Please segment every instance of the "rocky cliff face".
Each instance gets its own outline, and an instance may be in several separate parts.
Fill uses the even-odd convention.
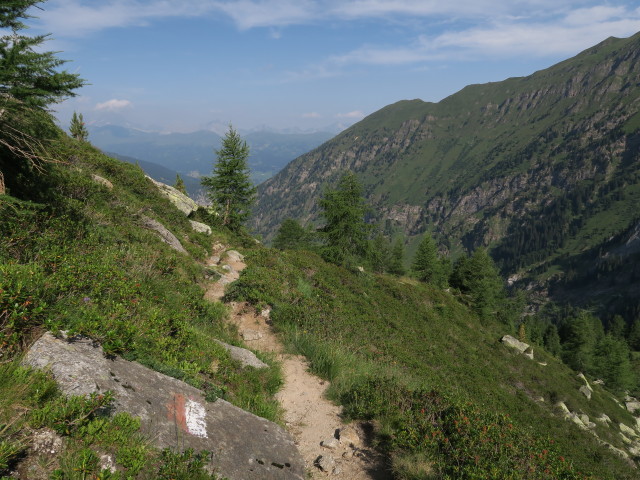
[[[628,39],[611,38],[573,58],[527,77],[509,79],[503,82],[470,86],[436,104],[416,100],[399,102],[378,111],[319,148],[293,161],[278,175],[261,185],[252,227],[269,239],[288,216],[306,222],[317,221],[317,202],[326,187],[332,186],[345,171],[355,171],[364,185],[368,201],[374,208],[372,222],[379,222],[415,237],[429,227],[449,249],[472,248],[482,244],[492,246],[496,257],[509,272],[543,261],[566,246],[571,254],[605,239],[629,224],[633,202],[640,202],[640,117],[637,113],[640,103],[640,34]],[[604,220],[606,210],[616,221]]]

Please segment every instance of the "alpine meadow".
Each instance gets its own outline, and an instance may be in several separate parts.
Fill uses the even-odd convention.
[[[33,16],[60,7],[56,1],[14,0],[0,4],[0,479],[304,480],[309,479],[388,480],[501,479],[631,480],[640,477],[640,36],[607,39],[569,59],[528,76],[469,86],[437,103],[404,99],[374,112],[293,161],[259,185],[253,184],[251,135],[230,125],[223,136],[200,132],[192,138],[210,139],[207,173],[187,176],[196,164],[202,169],[202,144],[195,159],[180,143],[191,134],[135,132],[141,139],[158,138],[172,146],[161,163],[185,169],[160,168],[170,184],[151,179],[152,161],[121,160],[91,144],[93,134],[145,151],[125,127],[88,125],[98,108],[74,109],[70,124],[61,128],[55,115],[56,104],[80,95],[85,85],[102,81],[65,70],[64,54],[47,50],[48,35],[28,35]],[[264,131],[261,149],[286,152],[324,141],[326,133],[294,133],[286,149]],[[135,6],[135,28],[147,28],[146,8],[174,9],[174,2],[115,2],[118,8]],[[259,177],[267,177],[286,162],[284,152]],[[279,42],[284,26],[270,31],[270,40]],[[105,7],[101,22],[118,18]],[[121,100],[100,109],[131,107]],[[186,192],[205,192],[197,204]],[[296,8],[292,10],[283,22],[295,22]],[[145,154],[161,157],[155,144]],[[240,32],[248,38],[250,16]]]

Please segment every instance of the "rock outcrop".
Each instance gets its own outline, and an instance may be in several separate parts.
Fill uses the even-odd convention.
[[[181,211],[187,216],[194,212],[198,209],[198,204],[189,197],[173,187],[157,181],[148,176],[146,177],[156,185],[161,193],[165,196]]]
[[[507,346],[516,350],[520,353],[533,360],[534,356],[533,355],[533,351],[532,347],[528,344],[520,341],[510,335],[506,335],[502,337],[501,342]]]
[[[584,375],[585,374],[579,373],[578,378],[582,380],[585,384],[581,386],[579,390],[586,397],[590,400],[593,392],[593,389]]]
[[[109,190],[113,190],[113,183],[108,180],[96,174],[92,174],[91,176],[93,181],[104,186]]]
[[[208,235],[212,235],[212,230],[210,226],[200,222],[192,221],[194,220],[189,220],[190,223],[193,230],[200,233],[204,233]]]
[[[159,222],[151,218],[144,215],[140,215],[142,226],[157,233],[161,240],[168,244],[172,248],[177,251],[186,254],[187,252],[184,248],[181,243],[176,236],[165,227]]]
[[[304,476],[304,462],[290,435],[277,425],[234,406],[221,399],[208,403],[199,390],[183,382],[151,370],[135,362],[130,362],[120,358],[106,359],[101,348],[90,339],[82,338],[70,341],[57,339],[47,332],[28,351],[24,362],[36,368],[49,369],[66,395],[87,395],[93,392],[112,391],[115,397],[114,410],[126,412],[141,419],[141,430],[160,448],[168,447],[178,449],[192,448],[196,451],[207,450],[213,454],[209,467],[214,472],[231,480],[302,480]]]

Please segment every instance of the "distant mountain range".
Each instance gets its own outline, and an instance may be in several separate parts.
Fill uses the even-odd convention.
[[[113,158],[129,163],[139,165],[146,174],[157,181],[173,186],[176,181],[178,172],[158,164],[119,154],[105,151],[106,154]],[[189,196],[200,203],[206,203],[206,198],[199,179],[191,177],[185,175],[181,175],[186,189]]]
[[[221,137],[212,131],[199,131],[191,133],[177,133],[165,134],[154,132],[148,132],[115,125],[89,126],[89,139],[92,144],[104,151],[146,162],[150,162],[179,173],[184,177],[189,176],[194,178],[211,173],[215,159],[215,150],[220,147]],[[249,163],[254,183],[260,183],[276,173],[292,160],[320,145],[335,135],[329,132],[301,133],[279,133],[264,130],[242,135],[249,145],[251,152]]]
[[[431,231],[443,249],[455,254],[484,244],[513,280],[536,284],[565,299],[569,294],[609,312],[625,308],[640,311],[640,261],[637,249],[624,247],[629,242],[639,242],[640,202],[640,33],[627,39],[610,38],[572,58],[526,77],[467,87],[438,103],[402,101],[379,110],[316,149],[294,160],[278,174],[260,185],[252,228],[269,240],[283,220],[289,217],[312,223],[318,222],[318,198],[347,171],[355,172],[364,185],[368,202],[374,207],[371,221],[381,224],[388,233],[402,231],[413,245],[424,231]],[[617,285],[612,297],[610,285]]]

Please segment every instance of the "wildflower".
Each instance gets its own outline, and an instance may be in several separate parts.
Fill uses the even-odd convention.
[[[91,299],[90,298],[85,296],[83,299],[83,302],[87,303],[91,301]]]

